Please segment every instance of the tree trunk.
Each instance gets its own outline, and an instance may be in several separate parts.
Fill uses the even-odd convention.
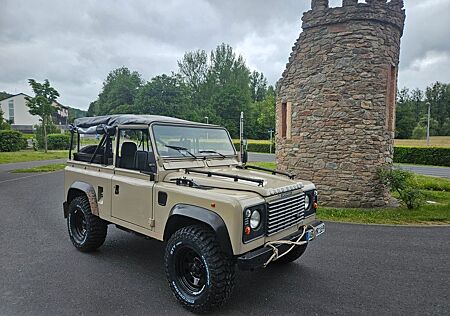
[[[44,139],[44,152],[47,153],[47,147],[48,149],[47,140],[47,121],[45,115],[43,118],[43,123]]]

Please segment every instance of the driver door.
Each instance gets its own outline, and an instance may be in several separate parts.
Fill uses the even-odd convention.
[[[116,218],[128,223],[149,229],[152,229],[153,213],[153,188],[155,183],[150,177],[148,170],[140,170],[144,164],[139,159],[144,156],[150,157],[153,154],[148,135],[148,129],[136,128],[127,128],[118,129],[116,164],[114,174],[112,178],[112,217]]]

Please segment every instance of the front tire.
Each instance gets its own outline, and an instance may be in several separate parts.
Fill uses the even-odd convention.
[[[223,253],[221,248],[216,239],[215,235],[211,230],[201,226],[189,226],[176,231],[171,237],[166,247],[165,256],[165,269],[167,278],[174,295],[181,304],[185,308],[192,312],[201,313],[208,312],[221,306],[230,297],[234,284],[235,269],[232,259]]]
[[[90,205],[86,196],[77,196],[70,202],[67,222],[69,236],[74,246],[79,250],[83,252],[88,252],[93,251],[100,247],[105,241],[107,233],[107,223],[91,213]]]

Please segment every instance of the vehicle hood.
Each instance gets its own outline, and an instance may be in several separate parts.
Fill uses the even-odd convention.
[[[165,177],[164,182],[173,182],[180,178],[193,181],[194,185],[221,189],[254,192],[264,197],[267,197],[289,191],[300,189],[306,186],[311,186],[312,182],[306,181],[292,180],[283,175],[274,175],[264,172],[237,168],[235,167],[223,167],[219,168],[202,168],[190,169],[195,170],[220,173],[234,176],[238,176],[255,179],[262,179],[264,182],[262,186],[257,183],[244,180],[240,180],[236,181],[232,178],[213,175],[209,176],[206,174],[200,174],[193,172],[186,173],[186,170],[179,170],[172,172]]]

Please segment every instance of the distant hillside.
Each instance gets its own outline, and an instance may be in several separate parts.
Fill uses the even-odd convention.
[[[4,91],[0,92],[0,101],[9,97],[13,95],[11,94],[10,94]]]
[[[80,109],[69,107],[69,122],[72,123],[75,119],[79,118],[84,117],[87,115],[87,111],[82,110]]]

